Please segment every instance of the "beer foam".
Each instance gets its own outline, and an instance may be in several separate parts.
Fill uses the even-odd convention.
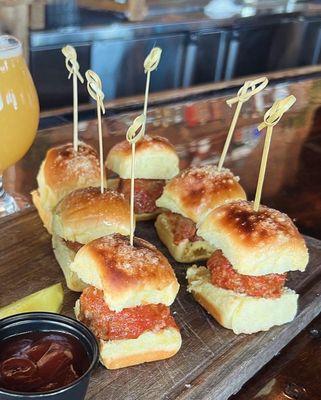
[[[0,36],[0,59],[6,59],[19,56],[22,55],[22,48],[21,44],[15,37],[8,35],[4,35]]]

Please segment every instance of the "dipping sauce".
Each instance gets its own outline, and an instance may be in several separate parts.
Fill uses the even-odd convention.
[[[0,388],[10,390],[24,392],[44,392],[61,388],[73,382],[85,373],[89,367],[90,361],[87,352],[79,340],[71,335],[66,333],[54,332],[31,332],[18,335],[0,342]]]

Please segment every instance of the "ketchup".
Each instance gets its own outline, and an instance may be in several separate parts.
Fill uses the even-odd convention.
[[[80,341],[71,335],[66,333],[54,332],[31,332],[18,335],[4,340],[0,342],[0,388],[14,391],[27,392],[44,392],[61,388],[71,383],[84,374],[89,367],[90,361],[87,353]]]

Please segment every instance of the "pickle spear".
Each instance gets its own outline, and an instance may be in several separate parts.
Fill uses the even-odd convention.
[[[61,309],[63,304],[63,300],[64,296],[62,284],[58,283],[29,295],[14,302],[4,307],[0,308],[0,319],[20,313],[41,311],[44,312],[48,312],[59,313]]]

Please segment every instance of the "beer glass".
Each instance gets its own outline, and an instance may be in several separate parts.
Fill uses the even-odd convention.
[[[25,155],[33,142],[36,134],[39,121],[39,103],[37,93],[30,73],[23,57],[21,44],[15,37],[4,35],[0,37],[0,217],[11,213],[17,211],[19,207],[12,196],[5,192],[2,179],[4,170],[15,163]]]

